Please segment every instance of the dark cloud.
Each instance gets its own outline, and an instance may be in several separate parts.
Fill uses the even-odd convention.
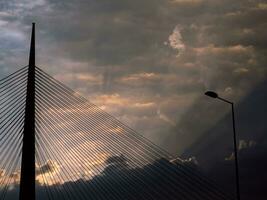
[[[42,165],[37,167],[36,170],[36,176],[48,173],[58,172],[60,170],[59,166],[55,161],[49,160],[44,164]]]
[[[237,120],[243,135],[241,139],[248,141],[252,140],[259,144],[265,131],[263,110],[265,101],[250,103],[263,98],[258,94],[256,98],[249,92],[258,90],[258,84],[266,79],[266,20],[267,8],[265,0],[172,0],[168,1],[160,0],[133,1],[129,0],[101,1],[69,1],[59,2],[54,0],[22,1],[12,0],[0,3],[0,38],[1,42],[0,71],[3,76],[28,63],[28,54],[30,26],[32,21],[37,21],[37,63],[54,76],[91,99],[92,101],[142,133],[150,139],[174,154],[180,155],[184,152],[185,157],[196,156],[199,164],[209,168],[208,163],[216,158],[223,161],[225,157],[231,155],[231,137],[224,137],[226,133],[231,133],[229,107],[203,97],[203,92],[209,89],[215,90],[222,96],[238,103]],[[171,35],[175,42],[171,44],[170,39]],[[180,49],[183,53],[176,57]],[[227,149],[226,153],[220,149]]]
[[[266,139],[264,145],[259,145],[249,148],[243,149],[239,151],[239,164],[240,184],[241,198],[246,200],[253,199],[262,200],[266,198],[266,195],[264,185],[267,179],[267,174],[265,170],[267,165],[265,157],[267,151],[266,146]],[[206,173],[215,180],[227,190],[230,191],[235,192],[235,187],[234,183],[235,183],[234,159],[223,161],[217,161]]]
[[[129,168],[125,163],[127,159],[123,155],[107,158],[108,165],[101,175],[96,176],[90,180],[84,180],[80,179],[74,182],[69,182],[59,185],[54,185],[46,187],[37,184],[36,190],[38,199],[46,199],[47,197],[46,189],[48,188],[57,199],[64,199],[68,196],[72,198],[80,198],[85,199],[89,197],[96,199],[100,199],[108,197],[110,199],[127,199],[131,200],[152,198],[157,200],[174,199],[185,197],[188,199],[206,199],[214,196],[217,199],[233,199],[233,198],[220,191],[217,187],[201,178],[201,175],[198,171],[182,164],[172,163],[164,159],[157,160],[153,163],[145,165],[143,168]],[[16,187],[8,191],[8,199],[15,196],[17,194],[18,186],[14,186]],[[194,173],[195,174],[189,175],[188,172],[192,172],[193,169]]]

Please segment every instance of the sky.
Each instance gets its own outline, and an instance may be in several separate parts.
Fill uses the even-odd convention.
[[[143,1],[119,0],[110,1],[106,0],[73,1],[39,0],[35,1],[25,0],[0,1],[0,75],[4,77],[22,67],[27,66],[31,26],[32,21],[36,23],[36,65],[98,106],[172,154],[194,162],[209,175],[231,189],[233,180],[232,131],[230,106],[224,103],[204,96],[205,91],[214,90],[222,97],[235,102],[240,164],[244,187],[254,188],[259,197],[252,197],[261,199],[260,181],[255,181],[260,176],[267,178],[262,167],[267,165],[265,155],[267,141],[264,114],[266,95],[265,85],[267,72],[266,63],[267,46],[266,33],[267,1],[263,0],[147,0]],[[248,172],[258,168],[259,173],[252,173],[247,177]]]

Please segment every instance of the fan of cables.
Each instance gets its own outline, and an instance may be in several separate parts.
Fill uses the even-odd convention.
[[[35,126],[36,190],[37,199],[78,200],[83,199],[104,200],[108,199],[115,200],[166,200],[175,200],[179,199],[188,200],[228,200],[233,198],[225,193],[215,184],[205,177],[194,168],[185,164],[179,159],[174,162],[169,161],[175,159],[171,155],[135,131],[55,79],[39,68],[35,66]],[[27,80],[27,66],[0,81],[1,104],[0,151],[0,199],[18,199],[20,173],[21,151]]]

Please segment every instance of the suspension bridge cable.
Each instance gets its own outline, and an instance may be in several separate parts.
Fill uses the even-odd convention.
[[[56,160],[65,160],[65,162],[69,160],[65,158],[61,158]],[[46,128],[46,129],[44,129],[44,133],[45,132],[47,131],[47,128],[47,127],[42,127],[45,128]],[[58,154],[58,150],[54,151]],[[59,146],[61,145],[59,144],[57,145]],[[38,117],[38,112],[37,115]],[[47,137],[49,138],[48,135]],[[56,146],[56,145],[52,145],[55,146]],[[39,122],[38,124],[40,124]],[[38,122],[38,119],[37,120]],[[64,153],[63,154],[64,156]],[[73,158],[72,157],[72,159],[73,159]],[[75,173],[74,172],[74,174],[75,174]]]
[[[16,80],[14,80],[14,82],[12,84],[8,85],[7,84],[5,88],[1,88],[4,89],[0,91],[1,96],[4,96],[11,92],[13,89],[18,89],[23,87],[23,82],[24,84],[27,80],[26,77],[23,77],[23,78]]]
[[[68,173],[69,171],[66,173],[64,170],[66,169],[64,163],[63,165],[61,161],[57,161],[60,160],[64,160],[66,163],[66,158],[61,156],[63,154],[60,154],[59,153],[58,151],[54,151],[53,146],[48,144],[48,142],[47,138],[43,138],[42,140],[44,143],[44,145],[48,145],[50,146],[47,148],[49,152],[50,153],[52,154],[51,158],[55,159],[56,161],[60,163],[62,174],[63,172],[64,178],[60,176],[60,173],[59,175],[60,179],[64,182],[66,182],[66,178],[72,181],[73,181],[73,180],[70,174]],[[84,196],[82,197],[87,197],[85,196],[84,195],[84,191],[79,190],[78,192],[77,190],[78,194],[77,197],[78,195],[79,197],[80,193]],[[55,154],[59,154],[59,155],[57,156],[52,155],[55,153]],[[53,153],[51,152],[55,152]],[[78,189],[80,189],[79,187]]]
[[[46,194],[48,198],[48,200],[50,200],[54,199],[52,193],[48,187],[48,184],[46,179],[44,175],[44,169],[42,168],[40,159],[38,154],[36,152],[35,156],[37,167],[40,167],[36,170],[39,170],[37,174],[35,175],[37,176],[41,175],[44,187],[45,187]],[[40,187],[41,185],[42,187],[42,182],[41,184],[39,180]],[[40,193],[37,193],[37,200],[38,198],[38,194]]]
[[[13,141],[22,137],[21,136],[22,123],[19,124],[19,125],[12,130],[11,131],[11,132],[6,140],[2,143],[1,144],[1,149],[4,149],[1,152],[1,161],[4,163],[8,162],[6,160],[6,159],[10,159],[9,154],[9,149],[11,152],[13,147],[16,143]],[[10,134],[13,133],[13,135]]]
[[[46,148],[50,151],[47,151],[51,158],[52,156],[53,158],[53,155],[54,153],[58,154],[58,152],[54,152],[53,154],[53,151],[51,148],[51,145],[48,144],[45,139],[41,139],[43,140],[39,140],[43,143],[44,147],[45,145],[49,147]],[[60,159],[56,159],[58,163],[59,162],[62,163],[59,161],[57,160],[63,160],[61,157]],[[64,180],[61,176],[61,179],[64,183]],[[63,174],[66,176],[68,176],[68,174]],[[39,124],[37,128],[39,129]]]
[[[5,101],[0,101],[1,105],[0,105],[1,107],[0,108],[1,112],[0,110],[2,116],[6,115],[2,112],[4,112],[4,110],[8,112],[9,112],[7,108],[6,109],[6,105],[9,109],[10,105],[16,104],[19,100],[21,103],[22,98],[23,100],[25,96],[25,91],[22,90],[22,91],[16,93],[15,91],[9,98],[5,99]]]
[[[75,200],[75,196],[72,195],[74,194],[70,192],[71,190],[68,184],[66,184],[68,185],[64,184],[64,179],[61,177],[60,177],[58,173],[55,173],[59,181],[63,183],[61,184],[63,189],[65,190],[65,194],[67,194],[68,198],[68,199],[72,199],[74,198]],[[42,140],[39,140],[38,142],[40,149],[40,150],[45,152],[46,156],[49,156],[51,159],[51,151],[50,147],[45,145]],[[60,161],[57,160],[57,162],[61,163],[60,162]],[[54,165],[53,167],[55,167]],[[53,166],[53,163],[52,164]]]
[[[90,196],[97,200],[106,200],[106,194],[110,194],[110,199],[150,199],[165,199],[173,200],[179,197],[187,200],[208,199],[212,200],[219,199],[227,199],[225,194],[221,191],[207,179],[203,177],[193,169],[179,162],[175,165],[168,160],[174,157],[111,115],[102,110],[41,70],[36,67],[36,76],[35,81],[36,89],[35,93],[36,137],[36,157],[40,167],[47,165],[55,169],[60,163],[60,172],[52,173],[48,168],[48,172],[52,185],[49,185],[48,179],[45,175],[45,168],[38,169],[43,179],[43,183],[48,198],[53,199],[54,191],[57,197],[67,199],[86,199]],[[2,152],[0,154],[5,161],[5,166],[10,174],[16,168],[19,161],[11,150],[21,145],[21,134],[25,108],[26,78],[27,71],[22,68],[0,81],[0,109],[2,117],[0,121],[0,146],[8,153]],[[0,197],[6,196],[11,178],[7,175],[3,180],[5,184]],[[86,172],[91,170],[91,178],[87,180],[80,176],[79,172],[81,168]],[[92,163],[102,159],[95,169],[83,163],[85,157],[87,162]],[[14,161],[7,161],[7,158],[14,158]],[[128,190],[132,191],[129,196]]]
[[[20,99],[16,99],[11,105],[7,105],[4,107],[4,111],[3,112],[0,108],[1,112],[1,115],[5,116],[3,117],[1,116],[2,120],[1,118],[0,126],[0,130],[8,124],[9,121],[10,123],[10,117],[14,116],[24,109],[25,102],[21,102]],[[1,136],[1,132],[0,134]]]
[[[203,181],[203,177],[202,180],[200,179],[199,180]],[[188,170],[187,168],[186,170]],[[199,178],[201,177],[197,177]],[[216,189],[218,189],[217,187]],[[72,94],[73,94],[73,93],[72,92]]]
[[[4,83],[11,80],[18,75],[21,75],[19,74],[23,73],[28,70],[28,66],[26,66],[22,67],[22,68],[18,70],[13,73],[12,73],[5,77],[0,80],[0,84]]]
[[[2,85],[0,85],[0,93],[1,93],[7,89],[8,89],[15,85],[19,85],[19,82],[23,82],[27,77],[27,73],[26,73],[12,77],[15,79],[12,79],[6,82],[2,83]]]
[[[10,159],[6,162],[3,164],[2,169],[5,169],[4,179],[3,177],[0,183],[1,187],[3,185],[7,185],[7,182],[8,174],[11,174],[12,170],[11,168],[13,164],[12,164],[15,159],[15,157],[16,157],[18,153],[17,152],[19,149],[18,145],[16,144],[20,143],[18,139],[14,145],[15,147],[11,149],[12,148],[9,148],[8,153],[8,155]]]
[[[63,184],[59,182],[61,181],[57,176],[57,175],[52,174],[51,170],[48,169],[48,173],[50,177],[51,181],[51,186],[56,192],[60,200],[61,194],[63,194],[63,199],[70,199],[69,195],[65,187],[60,184]],[[49,165],[49,160],[50,162],[53,161],[49,158],[45,158],[48,156],[45,157],[44,153],[42,153],[43,149],[40,144],[39,139],[37,142],[36,140],[37,153],[39,156],[41,160],[44,164],[42,165]],[[65,198],[65,195],[67,195],[67,198]],[[57,178],[58,180],[55,179]],[[60,189],[59,187],[60,185]]]
[[[128,129],[135,133],[138,137],[140,137],[151,145],[156,147],[159,150],[167,157],[171,156],[170,155],[170,154],[158,146],[156,145],[146,138],[129,127],[122,123],[114,117],[105,112],[99,108],[95,105],[90,102],[88,102],[88,100],[84,98],[79,95],[77,95],[77,93],[71,89],[67,87],[63,84],[49,75],[41,69],[37,67],[36,69],[37,75],[40,74],[42,79],[42,77],[46,77],[46,81],[49,82],[49,81],[55,84],[53,85],[61,88],[61,90],[76,98],[82,102],[83,103],[87,103],[91,106],[102,112],[100,113],[107,115],[113,119],[111,120],[114,120],[120,123]]]
[[[63,147],[59,144],[61,143],[58,143],[54,145],[57,146],[60,148],[61,148]],[[72,156],[71,160],[77,160],[75,159],[73,159],[76,158],[75,156],[77,155],[75,155],[74,158],[73,157]],[[59,152],[61,150],[56,150],[54,151]],[[47,135],[45,138],[49,138]],[[46,132],[48,131],[43,131]],[[72,162],[71,164],[73,164]],[[63,159],[64,159],[64,158],[63,157]],[[81,159],[80,158],[80,160],[81,160]],[[75,162],[76,162],[77,161],[75,161]],[[85,168],[85,170],[86,170],[86,169]]]
[[[58,187],[59,184],[58,181],[55,180],[54,176],[50,170],[49,169],[47,174],[49,174],[51,181],[52,179],[50,186],[51,184],[50,188],[53,188],[54,192],[55,192],[58,199],[62,196],[64,200],[65,199],[64,194],[65,196],[65,191],[64,191],[63,192],[63,197],[61,194],[61,190]],[[36,156],[37,154],[39,158],[41,163],[43,162],[43,166],[44,165],[48,163],[48,161],[44,156],[41,151],[42,151],[40,145],[39,146],[39,142],[37,139],[36,144]],[[50,190],[51,194],[53,194],[52,189]],[[47,182],[48,184],[48,181],[49,180],[45,179]],[[39,131],[37,130],[36,130],[37,132]],[[64,189],[63,187],[63,191]]]
[[[14,122],[16,120],[21,120],[22,117],[24,117],[23,114],[23,112],[19,112],[21,113],[15,117],[14,118],[9,124],[10,126],[5,127],[4,130],[2,130],[4,133],[2,137],[0,138],[0,142],[2,142],[2,141],[7,134],[8,136],[8,132],[6,132],[7,129],[11,127],[11,128],[15,125],[11,122]]]
[[[2,190],[0,199],[3,199],[5,195],[7,189],[8,189],[10,177],[11,176],[11,172],[15,170],[16,165],[13,164],[17,162],[19,157],[20,157],[21,141],[18,146],[16,143],[16,146],[15,151],[13,148],[13,152],[10,156],[11,159],[10,159],[8,163],[6,177],[2,180],[1,185],[5,184],[4,185],[4,189]],[[10,176],[7,175],[10,174]]]
[[[10,183],[13,177],[13,174],[10,174],[10,176],[8,180],[7,179],[7,183],[4,189],[3,193],[0,198],[1,199],[3,199],[4,200],[6,196]],[[18,156],[14,159],[15,161],[15,166],[14,164],[11,171],[15,171],[16,168],[19,163],[20,159],[19,158],[21,155],[21,151],[16,154]],[[21,142],[20,145],[21,147]]]
[[[38,169],[48,198],[53,199],[55,193],[57,197],[68,199],[86,199],[91,196],[95,199],[104,200],[106,194],[110,194],[110,199],[146,199],[150,200],[167,198],[171,200],[181,198],[189,200],[206,199],[226,199],[224,195],[194,170],[181,163],[174,165],[168,161],[172,156],[156,145],[115,118],[62,84],[36,67],[36,77],[35,81],[36,89],[35,113],[36,117],[36,157],[39,168]],[[11,181],[11,175],[17,167],[19,160],[15,157],[22,152],[17,152],[21,145],[26,95],[27,72],[26,68],[17,71],[6,78],[0,80],[0,109],[1,113],[0,128],[0,148],[5,149],[0,154],[1,159],[7,172],[7,176],[2,179],[4,186],[0,197],[5,198]],[[85,179],[78,174],[81,169],[85,172],[91,170],[91,179]],[[85,157],[89,164],[103,159],[94,169],[83,163]],[[55,170],[58,162],[60,166],[60,171],[55,173],[50,169]],[[47,177],[45,170],[42,166],[48,167]],[[133,192],[127,194],[128,189]]]

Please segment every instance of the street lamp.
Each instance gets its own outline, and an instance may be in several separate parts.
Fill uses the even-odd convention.
[[[239,172],[238,163],[237,146],[237,142],[236,135],[235,124],[234,107],[234,103],[225,99],[222,98],[218,96],[218,94],[212,91],[208,91],[204,93],[206,94],[204,95],[210,96],[208,97],[216,98],[227,103],[231,105],[232,111],[232,116],[233,132],[234,150],[235,159],[235,163],[236,181],[236,190],[237,200],[240,200],[240,195],[239,178]]]

